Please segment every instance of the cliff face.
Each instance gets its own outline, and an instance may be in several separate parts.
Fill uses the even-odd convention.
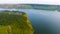
[[[27,17],[26,13],[22,12],[18,12],[14,11],[16,12],[4,11],[6,12],[0,12],[0,34],[33,34],[34,31],[31,24],[30,23]]]
[[[0,8],[18,8],[16,9],[21,8],[33,8],[29,5],[21,4],[0,4]]]

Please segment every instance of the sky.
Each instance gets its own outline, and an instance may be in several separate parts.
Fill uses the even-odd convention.
[[[60,0],[0,0],[0,4],[49,4],[60,5]]]

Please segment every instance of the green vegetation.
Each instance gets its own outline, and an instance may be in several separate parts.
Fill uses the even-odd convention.
[[[46,7],[44,6],[36,6],[35,9],[46,10],[56,10],[57,8],[53,6]]]
[[[1,11],[0,14],[0,34],[33,34],[34,31],[27,17],[26,13],[22,12],[14,11]]]
[[[57,10],[57,7],[59,6],[55,5],[50,5],[38,4],[35,5],[36,4],[30,5],[33,6],[33,9],[45,10]]]
[[[17,9],[33,9],[44,10],[59,10],[60,12],[60,5],[55,5],[43,4],[0,4],[0,8],[3,8],[14,9],[12,8]]]

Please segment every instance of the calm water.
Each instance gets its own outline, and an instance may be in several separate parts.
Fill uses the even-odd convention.
[[[34,34],[60,34],[60,12],[56,11],[50,11],[44,10],[40,10],[28,9],[20,9],[20,11],[23,11],[27,13],[28,15],[29,20],[30,18],[31,23],[33,26],[35,30]]]
[[[56,11],[50,11],[44,10],[40,10],[28,9],[19,9],[19,10],[27,13],[28,17],[29,18],[32,25],[35,31],[34,34],[60,34],[60,12]],[[7,9],[10,10],[17,10],[15,9]],[[2,10],[1,8],[0,10]],[[6,10],[5,8],[4,10]]]

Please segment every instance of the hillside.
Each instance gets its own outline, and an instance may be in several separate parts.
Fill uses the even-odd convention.
[[[13,9],[11,8],[18,9],[34,9],[45,10],[60,10],[60,5],[54,5],[42,4],[0,4],[0,8],[4,8]]]
[[[31,5],[25,4],[27,5],[23,4],[0,4],[0,8],[5,8],[12,9],[10,8],[21,9],[19,8],[24,9],[31,9],[33,7]]]
[[[34,31],[27,17],[26,13],[17,11],[1,11],[0,14],[0,34],[33,34]]]

